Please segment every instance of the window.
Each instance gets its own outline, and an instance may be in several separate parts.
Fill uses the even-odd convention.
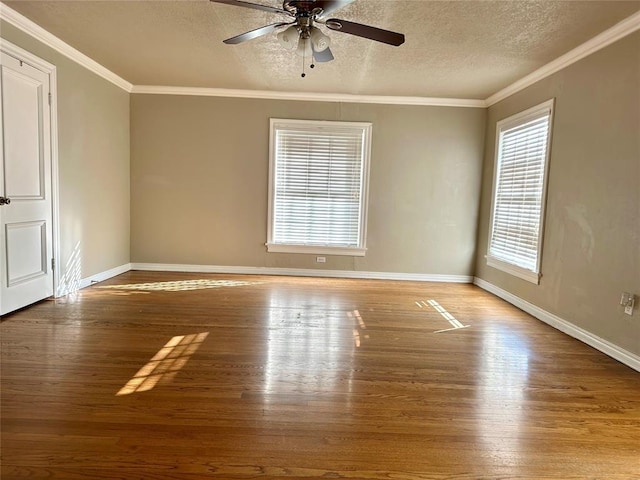
[[[489,265],[534,283],[539,284],[541,249],[548,160],[549,156],[554,100],[549,101],[501,121],[497,123],[496,155],[491,224],[487,261]]]
[[[365,254],[366,215],[371,131],[371,123],[288,120],[271,119],[270,155],[269,215],[267,247],[269,252],[308,253],[320,253],[361,256]]]

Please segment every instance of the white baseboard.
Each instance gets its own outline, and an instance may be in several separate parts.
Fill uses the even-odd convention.
[[[433,282],[460,283],[470,283],[474,280],[472,276],[456,275],[400,273],[378,272],[331,270],[261,267],[216,266],[212,265],[157,264],[153,263],[131,263],[131,270],[209,273],[264,275],[293,276],[318,277],[391,280]]]
[[[122,265],[100,273],[81,279],[79,285],[79,289],[85,288],[95,283],[98,283],[131,270],[131,263],[127,263]]]
[[[482,279],[475,277],[473,283],[483,289],[499,297],[526,312],[545,323],[570,336],[579,340],[626,365],[635,370],[640,372],[640,356],[626,350],[583,329],[529,302]]]

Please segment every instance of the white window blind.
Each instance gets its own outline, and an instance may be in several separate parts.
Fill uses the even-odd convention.
[[[546,180],[553,100],[498,123],[497,167],[494,188],[491,229],[489,243],[488,259],[490,265],[499,267],[506,264],[506,270],[528,280],[538,283]]]
[[[272,119],[271,128],[270,215],[268,251],[306,252],[363,255],[365,247],[366,200],[370,134],[371,125],[362,123],[298,121]]]

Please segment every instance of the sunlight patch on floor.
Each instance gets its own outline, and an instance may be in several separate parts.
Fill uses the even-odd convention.
[[[360,347],[363,339],[369,339],[369,335],[361,334],[359,329],[365,330],[367,328],[365,323],[358,309],[357,310],[349,311],[347,313],[348,318],[352,320],[355,324],[355,328],[353,328],[353,333],[354,343],[357,348]]]
[[[418,307],[422,308],[430,306],[436,310],[440,315],[448,321],[452,328],[449,328],[435,331],[434,333],[440,333],[455,330],[462,329],[470,327],[470,325],[464,325],[445,309],[436,301],[431,299],[426,302],[424,301],[416,301],[415,303]]]
[[[227,280],[196,279],[198,280],[185,280],[165,282],[157,282],[136,284],[110,285],[95,287],[100,289],[123,290],[158,291],[184,291],[232,287],[256,285],[263,282],[255,282]]]
[[[124,395],[151,390],[161,381],[165,382],[173,379],[179,370],[183,368],[190,358],[198,349],[210,332],[197,333],[183,336],[175,336],[167,342],[163,348],[159,350],[149,362],[145,365],[128,381],[126,385],[117,392],[116,396]]]

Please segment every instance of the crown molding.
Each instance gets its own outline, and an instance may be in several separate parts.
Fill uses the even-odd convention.
[[[503,89],[497,92],[486,99],[485,103],[487,107],[491,106],[508,97],[557,72],[623,38],[640,29],[640,11],[634,14],[577,47]]]
[[[486,101],[479,99],[467,99],[401,96],[384,96],[341,94],[296,92],[285,92],[258,90],[248,90],[213,88],[207,88],[140,85],[134,85],[131,93],[142,94],[173,95],[202,96],[258,99],[305,101],[356,103],[406,105],[486,108]]]
[[[5,21],[36,39],[45,45],[53,49],[67,57],[94,73],[105,79],[124,90],[130,93],[132,89],[133,85],[84,54],[69,45],[65,42],[6,5],[0,2],[0,19]]]

